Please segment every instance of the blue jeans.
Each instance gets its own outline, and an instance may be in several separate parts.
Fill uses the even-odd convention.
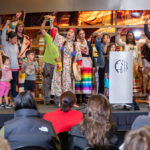
[[[18,81],[18,71],[14,71],[13,73],[12,71],[12,76],[13,78],[11,82],[11,86],[12,94],[13,97],[16,97],[18,93],[17,94],[16,88]]]

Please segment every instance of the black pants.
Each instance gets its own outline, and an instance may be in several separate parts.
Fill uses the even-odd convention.
[[[16,88],[18,81],[18,71],[16,71],[12,72],[12,74],[13,80],[12,78],[11,83],[12,94],[13,98],[17,96],[18,93],[17,92]]]
[[[104,94],[104,78],[105,72],[105,68],[99,68],[98,72],[99,76],[99,84],[98,93],[100,93]]]
[[[76,94],[77,100],[77,104],[80,104],[80,98],[82,98],[82,102],[86,102],[86,94]]]

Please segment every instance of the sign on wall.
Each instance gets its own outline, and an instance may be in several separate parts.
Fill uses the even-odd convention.
[[[132,80],[133,82],[133,65],[132,56],[132,52],[110,52],[110,65],[109,69],[110,75],[110,81],[109,85],[110,89],[109,98],[110,103],[114,103],[112,104],[119,103],[117,104],[126,103],[132,103],[133,89],[132,90],[133,85]]]

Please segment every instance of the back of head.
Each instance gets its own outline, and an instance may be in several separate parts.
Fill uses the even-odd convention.
[[[11,150],[10,146],[9,145],[7,140],[1,137],[0,138],[0,150]]]
[[[140,128],[136,130],[132,130],[126,135],[124,145],[124,150],[150,150],[150,127],[145,127],[147,126]]]
[[[106,134],[110,129],[112,126],[112,113],[111,106],[108,101],[106,97],[103,95],[94,95],[89,99],[87,107],[86,114],[80,126],[81,130],[85,130],[86,134],[86,139],[87,137],[88,142],[92,148],[96,148],[97,150],[102,148],[103,147],[107,146],[109,144],[107,139]]]
[[[29,92],[23,92],[19,93],[15,100],[15,111],[21,109],[37,109],[35,100],[34,99],[31,93]]]
[[[66,92],[64,92],[60,97],[60,109],[65,112],[67,112],[71,107],[72,109],[73,104],[74,106],[75,100],[76,99],[74,94],[72,92],[68,91]]]
[[[8,39],[11,39],[15,37],[16,36],[17,36],[16,32],[12,31],[11,30],[8,34]]]

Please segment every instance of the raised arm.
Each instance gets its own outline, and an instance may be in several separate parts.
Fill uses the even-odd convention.
[[[98,32],[95,42],[96,50],[97,48],[98,55],[101,55],[102,47],[102,42],[101,44],[102,40],[101,42],[101,36],[102,32]]]
[[[7,20],[5,25],[2,31],[1,42],[2,42],[2,46],[5,52],[8,53],[6,51],[7,49],[5,47],[7,43],[6,38],[6,34],[9,27],[10,21],[11,20]]]
[[[41,27],[40,29],[42,34],[44,35],[42,36],[45,36],[47,32],[46,31],[45,29],[46,21],[48,18],[44,17],[44,21],[42,22]]]
[[[150,33],[148,27],[148,18],[145,18],[144,31],[145,34],[148,39],[150,40]]]
[[[117,33],[116,39],[116,43],[121,46],[124,47],[126,43],[122,41],[121,37],[120,36],[120,35],[122,31],[123,30],[118,30]]]

